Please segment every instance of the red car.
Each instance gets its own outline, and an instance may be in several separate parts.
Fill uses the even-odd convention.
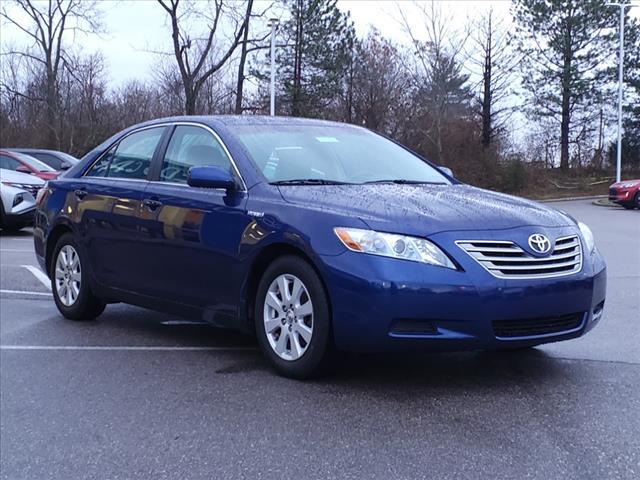
[[[628,180],[615,183],[610,186],[609,193],[609,200],[622,206],[627,209],[640,208],[640,179],[633,180]]]
[[[34,175],[46,181],[57,177],[60,173],[41,161],[28,155],[16,152],[5,150],[0,150],[0,168]]]

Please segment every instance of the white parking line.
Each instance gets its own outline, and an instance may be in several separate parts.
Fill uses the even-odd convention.
[[[28,291],[14,290],[0,289],[0,293],[13,294],[30,295],[51,297],[51,293],[39,292]]]
[[[73,346],[37,345],[0,345],[0,350],[45,350],[54,351],[58,350],[65,351],[153,351],[254,351],[258,349],[254,347],[203,347],[187,346],[183,347],[175,346]]]
[[[0,252],[6,252],[25,253],[34,253],[34,250],[24,249],[12,249],[0,248]]]
[[[51,290],[51,282],[49,278],[38,268],[34,266],[30,265],[23,265],[21,266],[25,268],[31,272],[48,290]]]

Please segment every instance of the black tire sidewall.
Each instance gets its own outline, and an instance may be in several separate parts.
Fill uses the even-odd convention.
[[[89,284],[88,266],[86,257],[72,233],[64,233],[58,240],[54,248],[49,267],[49,273],[54,300],[59,311],[67,318],[73,320],[91,320],[101,313],[104,308],[104,304],[100,302],[94,297]],[[66,245],[72,246],[80,257],[81,271],[81,276],[80,291],[75,303],[70,306],[64,305],[60,300],[57,293],[55,282],[55,267],[59,252]]]
[[[331,348],[331,317],[328,297],[319,276],[309,263],[298,257],[291,255],[278,258],[267,268],[262,277],[258,286],[255,304],[255,325],[258,342],[264,356],[276,369],[281,374],[288,377],[302,379],[317,375],[325,364]],[[314,318],[312,339],[302,357],[292,361],[288,361],[281,358],[274,352],[266,336],[263,318],[264,301],[269,287],[273,280],[283,274],[290,274],[299,278],[307,288],[313,304]]]

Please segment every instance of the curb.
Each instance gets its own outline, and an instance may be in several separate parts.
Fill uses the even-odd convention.
[[[588,200],[595,200],[604,198],[608,198],[608,195],[593,195],[589,196],[568,197],[560,198],[548,199],[538,200],[534,200],[542,203],[556,202],[565,201]]]

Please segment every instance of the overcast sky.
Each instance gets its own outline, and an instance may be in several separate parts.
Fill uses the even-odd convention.
[[[102,51],[108,63],[111,77],[117,84],[132,78],[145,79],[149,74],[159,57],[149,52],[156,50],[170,51],[170,38],[166,12],[153,0],[102,0],[100,4],[103,14],[103,23],[106,33],[100,37],[92,36],[77,36],[73,42],[85,52]],[[411,1],[338,0],[338,6],[345,11],[350,11],[358,34],[364,36],[370,27],[375,27],[386,37],[400,43],[406,42],[407,37],[399,23],[399,7],[409,13],[414,8]],[[482,11],[492,7],[497,14],[508,16],[511,1],[467,1],[439,1],[442,12],[451,17],[457,28],[462,28],[468,17],[472,17]],[[25,35],[13,28],[3,28],[0,39],[6,44],[22,44],[25,40]],[[256,10],[270,3],[263,0],[257,0]],[[417,19],[418,15],[408,15]]]
[[[101,51],[108,63],[109,74],[114,84],[118,84],[133,78],[143,80],[151,75],[159,57],[151,51],[172,51],[166,12],[153,0],[102,0],[100,4],[104,28],[106,33],[100,36],[79,36],[73,39],[74,46],[85,52]],[[371,27],[375,27],[386,37],[398,43],[407,43],[407,36],[399,22],[399,9],[403,10],[408,18],[413,19],[416,32],[420,31],[421,16],[415,14],[415,7],[411,1],[338,0],[339,8],[350,12],[359,36],[364,36]],[[505,18],[510,23],[510,11],[511,2],[507,0],[459,0],[437,2],[443,13],[450,18],[453,29],[463,29],[468,20],[492,8],[497,15]],[[14,28],[7,28],[3,25],[0,38],[3,44],[21,44],[26,41],[25,35]],[[256,11],[268,5],[270,1],[256,0]],[[640,15],[640,8],[636,8],[633,15]]]

